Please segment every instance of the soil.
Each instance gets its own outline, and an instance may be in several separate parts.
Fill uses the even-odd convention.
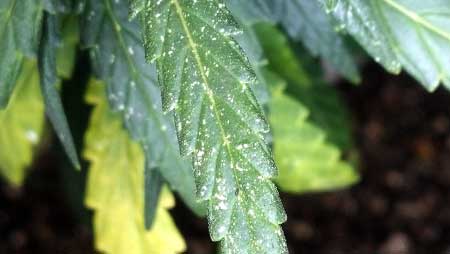
[[[405,74],[396,77],[386,74],[381,68],[373,64],[365,68],[363,84],[356,86],[344,83],[337,86],[353,115],[354,136],[359,153],[361,181],[349,189],[325,193],[308,194],[300,196],[281,194],[289,218],[284,228],[291,253],[322,254],[398,254],[420,253],[450,254],[450,93],[442,89],[430,94]],[[59,156],[51,149],[39,157],[33,170],[22,189],[14,189],[0,182],[0,253],[94,253],[92,236],[88,216],[85,212],[78,212],[67,200],[63,183],[64,176],[59,167]],[[197,218],[179,202],[172,213],[188,244],[188,253],[199,254],[213,254],[216,246],[209,241],[206,221]]]

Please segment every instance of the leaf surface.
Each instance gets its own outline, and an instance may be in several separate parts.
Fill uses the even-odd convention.
[[[286,91],[301,102],[311,113],[308,119],[327,133],[327,141],[331,142],[343,150],[347,150],[352,148],[352,141],[350,132],[349,115],[344,104],[340,99],[335,89],[321,79],[322,73],[316,68],[310,68],[320,64],[300,51],[294,52],[284,34],[282,33],[274,26],[266,24],[259,24],[255,28],[269,63],[268,68],[279,76],[283,80],[287,83]]]
[[[238,17],[243,20],[246,24],[251,25],[260,22],[267,22],[276,23],[278,22],[284,7],[280,2],[285,0],[278,1],[264,0],[249,0],[245,1],[237,0],[226,0],[227,3],[230,9],[236,17]]]
[[[182,154],[191,156],[195,174],[198,199],[208,200],[208,219],[211,238],[215,241],[220,241],[220,252],[225,253],[287,253],[285,240],[279,224],[287,220],[276,189],[271,180],[276,174],[276,169],[269,149],[264,138],[269,129],[262,110],[253,93],[251,88],[255,83],[255,75],[244,53],[233,37],[240,32],[235,21],[222,1],[197,0],[199,1],[174,0],[150,1],[146,0],[140,15],[144,29],[144,37],[148,60],[156,60],[162,92],[164,110],[174,114],[180,146]]]
[[[302,42],[312,55],[321,57],[336,70],[348,79],[355,83],[359,82],[360,78],[356,65],[348,48],[346,47],[344,39],[336,32],[334,19],[322,11],[320,4],[316,1],[294,0],[282,0],[278,1],[268,0],[251,0],[245,1],[231,0],[227,0],[233,11],[238,17],[244,17],[246,23],[254,24],[260,22],[264,22],[279,23],[287,32],[293,40]]]
[[[275,88],[272,94],[272,99],[270,105],[270,119],[273,130],[274,148],[274,154],[277,165],[279,169],[279,177],[275,180],[283,191],[295,193],[301,193],[315,191],[323,191],[332,190],[345,187],[355,183],[359,178],[352,165],[342,159],[341,150],[335,145],[327,140],[327,133],[312,122],[310,113],[306,107],[299,101],[283,92],[283,79],[276,82],[282,85]]]
[[[32,57],[36,54],[39,30],[41,24],[42,10],[41,1],[15,0],[2,0],[0,3],[0,78],[0,108],[5,108],[16,83],[24,57]]]
[[[186,204],[200,216],[204,213],[203,205],[197,202],[195,196],[195,186],[192,168],[190,162],[180,157],[173,120],[170,115],[164,115],[161,108],[161,93],[157,84],[155,64],[146,64],[144,50],[141,40],[139,23],[135,21],[128,21],[128,12],[126,2],[106,0],[87,2],[81,26],[85,28],[82,38],[84,46],[89,47],[95,74],[107,84],[106,88],[109,102],[113,110],[121,113],[125,125],[134,140],[138,141],[145,150],[146,163],[148,172],[156,167],[173,190],[177,191],[181,196]]]
[[[343,27],[361,44],[376,61],[381,63],[386,69],[394,73],[398,73],[402,67],[420,82],[430,91],[436,89],[441,81],[446,86],[450,88],[450,0],[430,0],[424,1],[402,0],[320,0],[335,17],[341,22]]]
[[[356,83],[360,81],[360,77],[356,65],[350,52],[346,46],[343,38],[336,32],[334,20],[321,10],[320,4],[316,1],[294,0],[282,0],[283,9],[278,16],[281,24],[290,36],[292,38],[297,41],[301,41],[306,48],[315,56],[320,56],[336,70],[348,79]]]
[[[84,157],[88,159],[91,163],[88,175],[86,205],[94,210],[94,232],[96,241],[95,245],[98,250],[110,254],[145,254],[149,253],[156,254],[182,253],[185,249],[185,244],[167,210],[174,206],[174,198],[167,189],[163,189],[156,211],[156,217],[152,230],[146,231],[144,223],[144,155],[140,146],[132,141],[129,135],[123,127],[121,115],[110,110],[105,94],[105,85],[99,82],[91,81],[86,97],[87,102],[94,106],[85,140]]]
[[[275,160],[279,169],[279,175],[276,182],[282,190],[295,193],[330,190],[347,186],[355,182],[358,177],[353,167],[346,161],[342,159],[342,151],[347,151],[353,148],[350,132],[349,119],[344,105],[339,99],[336,90],[326,84],[315,76],[315,70],[306,68],[303,66],[317,66],[316,62],[308,62],[308,57],[302,55],[298,57],[290,47],[286,38],[275,26],[268,24],[257,24],[256,30],[269,62],[266,72],[266,77],[273,90],[269,108],[271,125],[273,130],[273,139]]]
[[[47,115],[54,128],[57,135],[73,165],[78,169],[80,169],[80,165],[77,153],[64,111],[58,91],[56,87],[60,82],[57,72],[57,49],[60,44],[59,32],[60,19],[55,15],[46,15],[43,35],[39,51],[38,65],[40,73],[40,81],[41,89],[44,100]]]
[[[44,107],[39,85],[39,77],[36,63],[33,61],[25,61],[20,72],[15,89],[11,97],[11,101],[6,109],[0,111],[0,172],[5,177],[14,185],[18,185],[22,184],[26,170],[32,163],[34,147],[39,143],[42,135],[44,123]]]
[[[79,36],[78,17],[74,16],[67,16],[62,20],[61,37],[57,50],[56,56],[57,72],[58,76],[64,79],[71,79],[74,69],[76,60],[76,53],[78,49],[79,40]]]

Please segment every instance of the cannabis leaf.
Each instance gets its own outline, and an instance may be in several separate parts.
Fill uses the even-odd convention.
[[[353,82],[358,83],[360,78],[356,65],[349,50],[346,46],[344,40],[340,35],[336,33],[334,21],[327,15],[321,11],[320,5],[317,1],[293,0],[282,0],[282,5],[283,11],[280,12],[278,17],[281,24],[292,38],[297,41],[301,41],[306,48],[315,56],[319,55],[340,73]]]
[[[42,0],[44,8],[51,14],[66,13],[75,12],[73,11],[79,12],[83,6],[83,1],[85,0]]]
[[[0,108],[6,107],[10,96],[13,91],[14,85],[19,74],[24,57],[33,57],[36,53],[39,31],[41,23],[42,9],[40,1],[16,0],[2,0],[0,3],[0,64]]]
[[[230,13],[222,1],[199,0],[195,1],[175,0],[150,1],[146,0],[143,10],[136,0],[132,6],[137,7],[144,27],[144,38],[148,60],[156,60],[160,82],[162,86],[163,109],[174,113],[182,155],[192,155],[199,200],[208,200],[208,216],[211,239],[220,242],[221,253],[287,253],[285,241],[279,224],[285,221],[286,217],[281,205],[276,188],[270,179],[276,176],[276,169],[263,136],[269,129],[262,110],[250,88],[254,83],[255,75],[240,47],[232,37],[240,32]]]
[[[16,88],[11,96],[11,99],[7,108],[0,111],[0,147],[3,147],[0,151],[0,173],[4,176],[14,185],[21,185],[25,176],[25,170],[32,162],[34,146],[38,144],[41,137],[44,125],[44,107],[39,86],[39,78],[36,63],[28,60],[23,63],[17,82]]]
[[[425,88],[431,91],[437,88],[441,81],[450,88],[450,25],[450,1],[444,0],[411,1],[405,0],[320,0],[335,17],[341,22],[343,27],[379,62],[388,70],[394,73],[398,73],[402,67],[423,84]]]
[[[353,82],[359,82],[360,78],[351,54],[345,44],[344,40],[335,30],[334,20],[322,11],[319,3],[315,1],[295,0],[282,0],[278,1],[266,0],[251,0],[245,1],[227,0],[236,16],[244,18],[247,23],[254,24],[260,22],[266,22],[279,23],[287,32],[292,39],[296,41],[301,41],[306,48],[315,56],[320,56],[326,61],[330,63],[333,67],[347,78]]]
[[[67,16],[62,20],[62,24],[61,39],[57,49],[56,59],[57,67],[57,73],[62,79],[67,79],[71,78],[74,70],[76,55],[77,48],[79,41],[79,34],[78,21],[75,16]]]
[[[57,49],[60,45],[60,16],[46,14],[45,16],[43,34],[39,50],[38,66],[40,73],[40,83],[45,105],[47,115],[55,129],[56,133],[73,165],[79,169],[80,165],[78,157],[71,133],[69,128],[60,97],[56,87],[60,82],[57,72]]]
[[[242,20],[247,24],[251,25],[260,22],[268,22],[277,23],[281,14],[283,10],[284,6],[277,1],[265,0],[249,0],[245,1],[237,0],[226,0],[229,7],[235,17],[238,17]]]
[[[121,113],[126,127],[134,140],[138,141],[144,147],[147,169],[157,168],[172,189],[178,192],[189,207],[199,214],[203,214],[204,207],[195,200],[195,186],[192,168],[187,160],[180,158],[172,116],[162,114],[160,91],[156,79],[156,72],[154,64],[145,63],[144,49],[140,38],[140,27],[138,22],[128,21],[128,9],[125,1],[101,0],[103,1],[88,1],[83,16],[82,27],[86,28],[82,34],[82,39],[84,46],[89,47],[95,74],[107,84],[107,91],[108,99],[113,110]],[[155,186],[146,186],[147,191]]]
[[[243,29],[243,33],[240,33],[234,36],[235,39],[242,48],[247,56],[252,67],[255,72],[257,78],[254,85],[250,87],[255,95],[259,103],[263,106],[269,102],[270,98],[269,92],[263,71],[264,68],[267,64],[267,60],[264,55],[264,53],[259,41],[256,33],[254,30],[253,26],[249,25],[246,21],[249,17],[245,16],[238,16],[237,20],[238,20],[241,25]],[[232,13],[237,13],[238,10],[231,9]]]
[[[311,113],[308,119],[327,133],[327,140],[344,150],[350,149],[352,145],[348,115],[345,106],[339,98],[335,89],[319,78],[323,74],[316,68],[310,68],[316,66],[320,64],[306,54],[299,50],[295,52],[290,46],[289,42],[285,35],[274,26],[266,23],[262,23],[255,26],[255,30],[266,55],[269,64],[268,67],[284,80],[287,82],[286,91],[297,98]]]
[[[302,55],[298,57],[290,47],[287,39],[275,26],[265,23],[260,23],[254,27],[269,62],[265,77],[272,88],[272,96],[269,108],[271,124],[273,131],[274,155],[279,171],[279,175],[276,181],[280,188],[285,191],[299,193],[309,191],[320,191],[333,189],[346,186],[355,182],[358,178],[353,168],[341,158],[341,149],[345,151],[353,147],[349,130],[347,113],[335,90],[316,77],[321,75],[321,73],[303,66],[318,66],[309,57]]]
[[[273,90],[270,106],[270,119],[273,130],[274,148],[274,154],[275,160],[279,169],[279,177],[275,180],[283,191],[295,193],[300,193],[312,191],[320,191],[331,190],[344,187],[354,183],[359,179],[351,165],[341,159],[341,150],[333,144],[326,141],[326,132],[314,124],[310,119],[310,112],[303,104],[292,97],[284,93],[285,82],[274,74],[272,74],[272,83],[278,83]],[[286,126],[285,122],[292,123]]]
[[[167,210],[174,206],[174,198],[167,189],[163,189],[156,213],[156,218],[151,231],[145,230],[143,213],[144,205],[144,155],[141,148],[137,143],[133,143],[125,129],[123,129],[121,115],[113,112],[109,109],[105,93],[105,85],[99,82],[91,81],[86,96],[86,101],[94,106],[85,140],[84,156],[91,162],[88,178],[86,204],[94,210],[94,231],[96,242],[96,248],[100,251],[110,254],[143,254],[147,253],[162,254],[180,253],[184,251],[185,244]]]

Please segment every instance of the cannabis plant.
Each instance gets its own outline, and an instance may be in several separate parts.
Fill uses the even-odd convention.
[[[322,67],[354,83],[361,80],[355,59],[365,59],[364,51],[388,71],[397,74],[404,68],[431,92],[441,83],[450,88],[450,0],[122,0],[0,0],[0,166],[2,175],[14,185],[20,185],[31,162],[35,148],[44,137],[45,112],[73,166],[82,170],[79,154],[89,161],[85,204],[94,211],[93,222],[96,249],[106,253],[179,253],[185,251],[185,244],[167,210],[175,205],[172,191],[198,216],[206,216],[212,241],[218,242],[219,253],[287,253],[288,249],[281,226],[287,220],[276,188],[293,193],[329,190],[345,187],[357,181],[353,147],[346,109],[333,88],[325,81]],[[83,146],[76,148],[59,94],[75,68],[91,73],[84,96],[92,111]],[[76,66],[79,61],[88,52],[90,66]]]

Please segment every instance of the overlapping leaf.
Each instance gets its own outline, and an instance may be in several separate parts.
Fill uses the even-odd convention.
[[[225,5],[222,1],[197,0],[173,0],[151,1],[146,0],[143,9],[137,5],[144,28],[146,51],[149,60],[156,60],[162,91],[164,110],[174,112],[182,155],[192,155],[199,199],[208,200],[208,215],[210,234],[214,241],[221,241],[221,253],[287,253],[285,241],[279,224],[285,221],[286,217],[281,205],[276,188],[270,179],[276,176],[276,170],[269,150],[263,136],[269,129],[263,113],[250,88],[254,83],[255,75],[240,47],[232,37],[240,32]]]
[[[118,111],[122,114],[124,122],[133,139],[141,143],[145,151],[146,163],[148,168],[158,168],[163,176],[169,183],[172,189],[179,192],[185,202],[200,215],[204,212],[202,206],[196,202],[194,182],[192,168],[187,160],[180,158],[172,116],[162,114],[160,91],[156,83],[156,72],[154,64],[146,64],[144,54],[144,49],[141,42],[140,29],[138,22],[129,22],[126,1],[100,0],[102,1],[91,0],[87,2],[82,25],[85,29],[82,35],[84,45],[91,48],[91,57],[96,75],[106,82],[108,99],[114,111]]]
[[[269,102],[270,98],[269,92],[263,71],[263,69],[267,64],[267,59],[265,58],[263,50],[258,39],[257,35],[254,30],[253,26],[246,22],[250,17],[241,15],[237,18],[243,29],[243,33],[236,34],[234,37],[248,57],[250,63],[255,72],[257,78],[254,86],[250,87],[253,91],[259,103],[264,106]],[[237,3],[233,10],[232,8],[232,12],[235,13],[240,12]]]
[[[91,163],[88,178],[86,204],[94,210],[94,221],[95,245],[98,250],[110,254],[162,254],[181,253],[185,248],[185,244],[178,232],[167,210],[174,206],[174,198],[167,189],[163,190],[157,209],[155,221],[151,231],[146,231],[144,224],[144,156],[142,150],[137,143],[133,143],[123,126],[120,114],[114,113],[109,109],[105,93],[104,84],[92,81],[86,99],[89,103],[95,106],[90,121],[89,128],[86,134],[84,155]]]
[[[26,61],[23,65],[17,81],[16,88],[11,96],[11,100],[7,108],[0,111],[0,173],[12,183],[16,185],[20,185],[25,177],[26,168],[32,163],[34,146],[38,143],[41,137],[44,124],[44,106],[39,87],[39,79],[36,62]]]
[[[264,24],[260,24],[255,27],[266,56],[269,62],[269,68],[276,73],[287,82],[287,91],[304,104],[311,113],[309,119],[316,125],[327,133],[327,140],[345,150],[351,148],[352,143],[350,132],[350,126],[347,120],[348,116],[345,106],[341,101],[338,96],[335,89],[321,80],[321,73],[315,69],[306,67],[318,66],[318,63],[305,54],[298,56],[290,46],[286,37],[275,26]]]
[[[343,27],[379,62],[390,72],[399,73],[401,66],[424,85],[428,90],[433,91],[442,81],[448,88],[450,85],[450,0],[442,0],[413,1],[408,0],[319,0],[326,5],[328,10],[341,22]]]
[[[56,59],[57,67],[57,73],[62,79],[67,79],[71,78],[74,70],[76,58],[76,53],[78,48],[79,38],[79,32],[78,21],[77,17],[73,16],[69,16],[64,18],[62,26],[60,45],[57,49]]]
[[[20,71],[21,66],[25,56],[30,57],[35,56],[36,53],[39,31],[41,23],[42,11],[41,1],[15,0],[2,0],[0,3],[0,78],[0,108],[6,107],[9,98],[12,92]]]
[[[279,83],[272,94],[272,99],[270,105],[270,119],[273,130],[274,148],[274,154],[277,165],[279,169],[279,176],[276,181],[282,190],[287,192],[300,193],[312,191],[325,191],[345,187],[354,183],[358,180],[358,176],[350,164],[342,160],[341,150],[333,144],[326,140],[327,133],[316,125],[310,119],[310,113],[304,105],[292,97],[284,93],[284,85],[282,79],[273,81]]]
[[[57,71],[57,50],[60,46],[60,23],[61,21],[59,16],[46,14],[45,19],[42,39],[39,46],[39,52],[38,65],[40,73],[40,84],[45,104],[46,112],[54,128],[56,133],[73,165],[79,169],[80,165],[77,153],[64,111],[58,91],[56,87],[60,82]]]
[[[283,10],[279,15],[279,21],[293,39],[302,42],[305,47],[315,56],[320,56],[334,68],[350,80],[357,83],[360,79],[357,69],[351,54],[345,44],[343,39],[336,31],[334,21],[322,11],[319,3],[315,1],[295,0],[282,0]]]
[[[274,87],[269,109],[271,124],[273,131],[273,137],[275,160],[279,169],[278,185],[285,191],[298,193],[309,191],[323,191],[343,187],[354,183],[358,178],[353,168],[346,162],[342,160],[341,149],[345,151],[351,148],[352,144],[345,106],[340,101],[335,90],[313,76],[311,71],[305,68],[289,46],[287,39],[273,25],[259,24],[256,30],[269,61],[268,69],[275,71],[277,74],[267,70],[269,83]],[[307,61],[307,57],[301,56],[302,61]],[[287,92],[284,91],[285,87],[290,88]],[[316,62],[309,65],[317,65]]]
[[[79,11],[83,6],[83,1],[85,0],[42,0],[44,8],[49,12],[53,14],[62,13],[69,13],[75,11]]]
[[[227,0],[232,8],[233,12],[238,16],[244,16],[247,23],[266,22],[280,23],[294,41],[301,41],[306,48],[315,56],[321,56],[334,68],[350,80],[354,82],[358,82],[360,78],[356,66],[348,49],[342,37],[336,32],[334,20],[322,11],[320,5],[317,1],[293,0],[282,0],[278,1],[268,0],[251,0],[245,1]]]
[[[237,0],[226,0],[228,5],[230,9],[236,17],[238,17],[250,25],[260,22],[267,22],[276,23],[278,22],[284,7],[280,2],[285,0],[278,1],[264,0],[249,0],[245,1]]]

